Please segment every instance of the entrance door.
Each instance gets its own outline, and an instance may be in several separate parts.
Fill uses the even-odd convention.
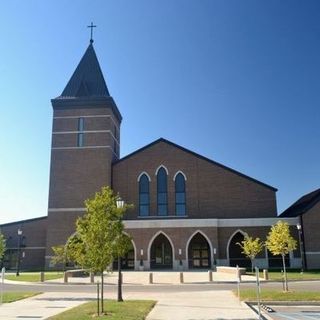
[[[206,239],[199,233],[197,233],[192,239],[190,242],[188,251],[189,263],[189,268],[196,268],[209,269],[211,265],[210,252],[209,244],[208,243]]]
[[[162,234],[159,234],[154,240],[151,247],[151,251],[150,258],[151,258],[150,265],[151,269],[172,269],[172,248],[170,243],[168,239]]]
[[[242,249],[238,243],[240,243],[244,240],[244,236],[241,232],[237,232],[233,237],[230,242],[229,245],[229,256],[230,266],[234,267],[237,266],[246,268],[250,268],[251,264],[250,260],[243,252],[242,254]]]

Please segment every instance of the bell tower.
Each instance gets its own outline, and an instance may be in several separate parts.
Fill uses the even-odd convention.
[[[47,237],[46,264],[49,268],[52,254],[51,246],[64,244],[66,240],[75,230],[75,220],[84,213],[84,200],[90,197],[103,186],[111,185],[112,162],[119,158],[120,140],[120,126],[122,117],[113,99],[110,95],[99,64],[93,45],[92,38],[89,45],[72,76],[60,96],[51,100],[53,109],[52,143],[51,150],[50,180],[49,191]]]

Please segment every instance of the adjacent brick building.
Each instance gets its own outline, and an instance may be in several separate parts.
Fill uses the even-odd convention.
[[[265,239],[271,225],[277,222],[276,192],[275,188],[161,138],[121,159],[120,155],[120,128],[122,117],[116,104],[110,95],[102,73],[91,41],[77,68],[60,96],[52,100],[53,117],[48,217],[16,222],[0,226],[7,239],[18,238],[16,231],[20,228],[25,238],[21,267],[25,269],[51,268],[52,246],[64,244],[69,236],[75,232],[75,220],[85,212],[84,200],[90,197],[103,186],[109,185],[128,203],[134,204],[134,208],[128,211],[124,220],[126,231],[132,238],[132,249],[123,260],[123,267],[139,270],[160,269],[177,269],[211,268],[215,265],[248,265],[248,261],[241,253],[237,242],[241,241],[246,233]],[[271,257],[266,250],[258,257],[257,262],[260,267],[272,267],[278,265],[278,260]],[[299,267],[301,263],[300,250],[290,253],[289,262],[291,267]],[[285,218],[292,227],[292,231],[297,238],[296,224],[300,220],[296,216]],[[7,255],[4,263],[9,267],[15,267],[15,260]],[[8,240],[8,248],[17,255],[17,244],[11,244]]]

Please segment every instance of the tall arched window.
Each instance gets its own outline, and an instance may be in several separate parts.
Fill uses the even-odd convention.
[[[176,214],[177,216],[181,216],[186,215],[186,202],[185,183],[185,179],[182,173],[178,173],[175,179],[175,208]]]
[[[149,214],[150,201],[149,188],[149,180],[146,174],[144,174],[140,177],[139,182],[139,215],[142,216],[148,216]]]
[[[157,177],[157,199],[158,215],[167,215],[168,209],[167,185],[167,173],[166,171],[163,167],[158,170]]]

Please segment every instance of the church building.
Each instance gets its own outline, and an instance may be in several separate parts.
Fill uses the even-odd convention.
[[[67,238],[75,232],[75,220],[85,213],[84,200],[91,197],[104,186],[109,185],[125,202],[135,205],[124,217],[125,231],[132,239],[132,249],[123,260],[123,268],[138,270],[166,269],[170,270],[213,269],[216,265],[233,266],[249,266],[249,262],[242,253],[237,243],[242,241],[245,234],[264,240],[273,224],[281,218],[289,223],[293,235],[298,239],[298,230],[296,226],[300,221],[299,215],[283,213],[283,218],[277,216],[276,194],[277,189],[273,187],[167,140],[161,138],[120,159],[121,112],[108,89],[91,40],[88,47],[61,95],[51,100],[53,114],[48,216],[0,225],[1,232],[5,234],[8,248],[4,262],[5,266],[14,269],[18,260],[22,269],[33,269],[54,268],[52,261],[52,246],[65,244]],[[256,260],[259,268],[281,267],[281,258],[273,257],[266,249]],[[301,256],[299,247],[287,257],[288,267],[301,267]],[[320,266],[320,256],[312,266]]]

